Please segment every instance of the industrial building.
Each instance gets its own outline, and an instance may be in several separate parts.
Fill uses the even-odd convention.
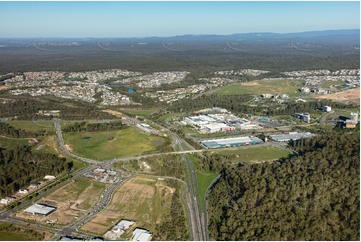
[[[34,205],[33,205],[24,210],[24,212],[34,215],[46,216],[50,214],[56,210],[56,208],[54,207],[43,204],[36,204]]]
[[[151,237],[151,233],[148,231],[144,229],[142,229],[136,228],[133,232],[133,237],[132,241],[150,241]]]
[[[7,205],[15,201],[16,199],[12,197],[4,197],[6,198],[2,198],[0,201],[1,204]]]
[[[59,241],[84,241],[84,239],[76,237],[68,236],[62,236]]]
[[[291,140],[298,140],[302,138],[309,138],[315,136],[317,136],[316,135],[309,132],[301,133],[293,132],[291,132],[287,134],[277,134],[268,136],[272,139],[272,140],[280,142],[287,142]]]
[[[223,123],[210,123],[205,125],[204,125],[199,129],[200,133],[212,133],[224,131],[228,131],[235,130],[235,127],[231,127]]]
[[[52,175],[47,175],[43,178],[46,180],[52,180],[56,179],[56,177]]]
[[[308,122],[309,123],[311,119],[310,116],[310,114],[308,113],[297,113],[293,114],[293,116],[294,117],[301,120],[305,122]]]
[[[351,121],[354,121],[352,122],[357,123],[358,121],[358,112],[354,113],[356,112],[351,112]]]
[[[20,194],[28,194],[29,192],[29,190],[27,189],[21,189],[17,192]]]
[[[212,113],[201,115],[189,117],[185,117],[180,123],[184,125],[190,125],[198,129],[199,133],[211,133],[220,132],[233,131],[236,129],[257,129],[261,128],[260,126],[253,124],[248,120],[244,118],[240,118],[231,113],[224,109],[218,111],[222,113]],[[212,109],[212,111],[217,111],[217,109]]]
[[[211,148],[230,147],[235,147],[239,146],[248,145],[258,144],[263,142],[262,140],[256,137],[250,136],[246,136],[244,137],[236,137],[220,139],[207,140],[201,141],[201,143],[206,149]]]
[[[344,127],[348,129],[351,129],[356,128],[357,122],[355,122],[352,120],[346,120],[344,124]]]
[[[356,128],[356,127],[358,123],[358,112],[354,113],[356,112],[351,112],[351,119],[348,119],[340,123],[342,128],[352,129]]]
[[[110,230],[108,231],[104,234],[104,238],[108,240],[119,240],[119,238],[123,233],[124,235],[125,231],[129,229],[135,222],[130,221],[126,220],[122,220]]]
[[[332,108],[329,106],[324,106],[323,108],[322,106],[322,111],[325,112],[331,112]]]

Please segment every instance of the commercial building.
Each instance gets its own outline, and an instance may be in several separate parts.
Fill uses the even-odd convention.
[[[248,145],[258,144],[263,142],[262,140],[256,137],[250,136],[247,136],[243,137],[236,137],[220,139],[207,140],[201,141],[201,143],[206,149],[211,148],[230,147],[234,147]]]
[[[316,135],[309,132],[300,133],[294,132],[290,132],[292,133],[284,134],[277,134],[268,136],[272,139],[272,140],[280,142],[287,142],[291,140],[298,140],[302,138],[309,138],[315,136],[317,136]]]
[[[24,212],[34,215],[46,216],[50,214],[56,210],[56,208],[54,207],[43,204],[36,204],[34,205],[33,205],[24,210]]]
[[[144,229],[142,229],[136,228],[133,232],[133,236],[132,241],[150,241],[151,237],[151,233],[148,231]]]

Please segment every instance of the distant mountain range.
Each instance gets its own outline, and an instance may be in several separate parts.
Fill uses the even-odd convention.
[[[318,39],[322,40],[333,39],[348,39],[359,40],[360,34],[360,29],[345,29],[343,30],[334,30],[316,31],[312,31],[292,33],[276,33],[268,32],[246,33],[238,33],[227,35],[208,34],[206,35],[195,35],[191,34],[181,35],[166,37],[149,37],[135,38],[131,37],[127,38],[115,38],[113,37],[109,38],[103,37],[105,38],[65,38],[61,37],[53,38],[43,38],[39,37],[23,38],[0,38],[0,40],[18,39],[29,40],[59,40],[88,41],[92,41],[102,39],[111,39],[121,41],[153,42],[157,42],[165,40],[182,41],[198,42],[231,41],[247,41],[258,40],[256,41],[265,40],[289,40],[297,38],[310,39]]]

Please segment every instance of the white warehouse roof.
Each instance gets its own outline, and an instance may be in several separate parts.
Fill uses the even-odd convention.
[[[273,140],[281,142],[293,140],[298,140],[302,138],[309,138],[315,136],[317,136],[316,135],[309,132],[302,133],[292,132],[294,133],[284,134],[280,134],[270,135],[270,138]]]
[[[35,204],[24,210],[26,212],[35,215],[41,215],[45,216],[56,210],[56,208],[40,204]]]
[[[131,240],[136,241],[149,241],[151,237],[151,235],[147,230],[136,228],[133,232],[133,239]]]
[[[130,226],[134,224],[134,222],[126,220],[121,220],[118,224],[114,226],[114,229],[118,229],[119,228],[123,230],[127,230]]]

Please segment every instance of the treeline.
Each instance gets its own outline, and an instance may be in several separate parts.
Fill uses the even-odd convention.
[[[253,113],[257,111],[261,111],[263,109],[260,107],[251,107],[245,103],[252,99],[252,95],[211,95],[207,96],[203,95],[195,99],[182,99],[171,104],[168,110],[175,112],[192,112],[204,108],[219,107],[228,109],[230,111],[240,112],[247,113]]]
[[[14,126],[8,125],[10,124],[0,122],[0,135],[16,138],[33,137],[43,136],[46,132],[45,130],[40,130],[36,132],[32,132],[21,129],[15,128]]]
[[[37,153],[33,153],[28,145],[21,147],[17,147],[12,150],[0,149],[0,195],[2,196],[11,194],[17,191],[21,188],[25,188],[32,182],[40,180],[46,175],[56,175],[63,172],[69,172],[73,166],[72,162],[68,161],[64,158],[60,158],[52,154]]]
[[[74,105],[70,106],[51,100],[49,100],[42,102],[32,99],[16,99],[18,100],[9,101],[4,103],[0,103],[0,117],[12,117],[17,116],[17,120],[30,120],[34,118],[42,119],[46,119],[48,120],[53,118],[53,116],[49,116],[37,115],[39,110],[60,110],[60,118],[70,120],[73,119],[105,119],[114,118],[113,116],[107,113],[99,111],[93,104],[81,103],[81,106],[74,102]]]
[[[185,241],[189,240],[189,232],[186,226],[186,218],[184,210],[185,209],[182,204],[182,200],[181,195],[182,191],[177,181],[171,180],[167,181],[172,187],[176,187],[176,190],[173,195],[172,198],[170,210],[170,215],[160,224],[156,224],[156,232],[153,238],[158,241]]]
[[[219,107],[224,108],[232,112],[237,113],[242,113],[264,115],[289,115],[293,114],[297,112],[307,112],[312,113],[317,112],[317,110],[324,106],[330,106],[334,108],[350,108],[356,106],[351,104],[346,104],[334,102],[330,100],[319,100],[304,102],[289,102],[286,104],[271,104],[267,106],[248,106],[247,102],[252,99],[252,95],[203,95],[194,100],[192,99],[183,99],[173,103],[168,109],[169,111],[174,112],[191,112],[199,110],[203,108],[215,107]]]
[[[209,226],[210,238],[216,240],[336,240],[360,240],[360,140],[359,133],[339,133],[334,132],[297,142],[291,146],[299,151],[300,155],[282,159],[277,162],[257,164],[239,164],[235,166],[224,164],[221,173],[221,177],[211,190],[208,210],[210,221]]]
[[[125,127],[127,126],[123,125],[121,121],[113,121],[115,122],[100,123],[96,123],[78,122],[74,122],[76,123],[66,125],[63,129],[63,131],[68,132],[91,132],[96,131],[113,130],[117,130]]]

